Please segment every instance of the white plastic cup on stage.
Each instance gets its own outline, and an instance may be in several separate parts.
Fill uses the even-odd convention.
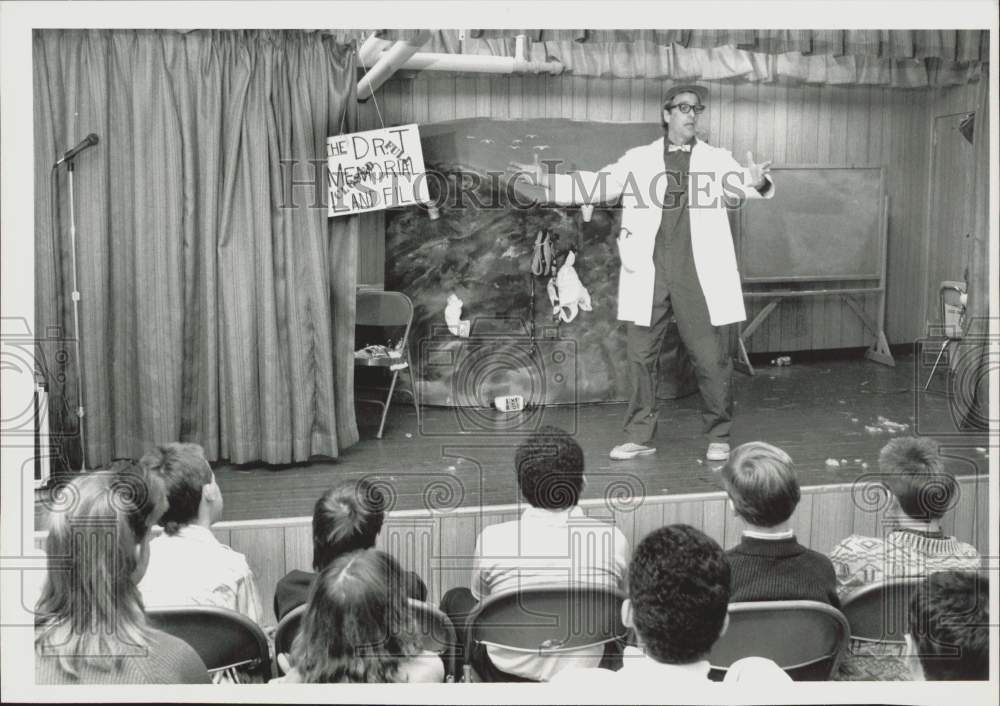
[[[518,412],[524,410],[524,400],[522,396],[518,395],[508,395],[506,396],[497,396],[494,400],[494,405],[497,410],[507,412]]]

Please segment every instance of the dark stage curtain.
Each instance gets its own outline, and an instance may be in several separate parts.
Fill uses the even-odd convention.
[[[73,335],[71,254],[65,166],[58,173],[59,204],[53,222],[49,170],[58,154],[94,131],[101,142],[77,158],[75,179],[88,468],[118,457],[136,457],[152,444],[180,440],[203,444],[210,459],[288,463],[319,454],[334,456],[358,439],[353,409],[352,365],[357,218],[328,220],[325,208],[309,207],[313,191],[296,187],[299,208],[289,208],[289,161],[325,160],[326,137],[350,131],[355,81],[355,46],[323,32],[111,30],[37,30],[33,38],[35,139],[36,335],[51,340],[41,346],[50,392],[53,433],[71,434],[76,425],[77,368],[71,347],[57,339]],[[63,450],[77,458],[79,441],[66,439]],[[305,179],[310,165],[299,165],[294,178]]]

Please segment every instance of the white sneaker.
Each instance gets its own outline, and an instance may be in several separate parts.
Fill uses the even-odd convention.
[[[730,454],[730,445],[726,442],[711,442],[708,447],[706,454],[706,459],[709,461],[728,461]]]
[[[641,456],[653,454],[656,452],[656,448],[646,446],[632,442],[627,442],[614,447],[609,454],[610,458],[614,460],[629,460]]]

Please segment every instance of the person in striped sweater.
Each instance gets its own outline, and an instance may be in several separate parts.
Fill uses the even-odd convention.
[[[941,523],[943,517],[957,498],[958,486],[952,475],[945,470],[935,442],[928,438],[900,437],[890,441],[881,451],[879,461],[881,478],[893,498],[885,514],[884,533],[881,537],[851,535],[840,542],[829,554],[836,571],[839,595],[844,598],[860,587],[890,578],[927,576],[936,571],[948,570],[973,571],[978,569],[981,562],[976,548],[942,532]]]
[[[758,441],[744,444],[735,449],[721,471],[722,480],[735,514],[746,522],[740,543],[726,552],[726,558],[731,568],[732,591],[730,601],[736,602],[787,600],[809,600],[828,603],[839,608],[834,570],[830,560],[824,555],[801,545],[796,539],[790,521],[800,498],[800,489],[794,472],[792,460],[782,449],[766,443]]]

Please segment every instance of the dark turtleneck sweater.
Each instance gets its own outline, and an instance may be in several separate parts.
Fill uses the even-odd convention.
[[[724,552],[731,569],[731,602],[767,601],[774,600],[809,600],[823,602],[839,608],[836,574],[829,558],[824,555],[800,545],[794,537],[786,539],[762,539],[744,536],[740,544]]]

